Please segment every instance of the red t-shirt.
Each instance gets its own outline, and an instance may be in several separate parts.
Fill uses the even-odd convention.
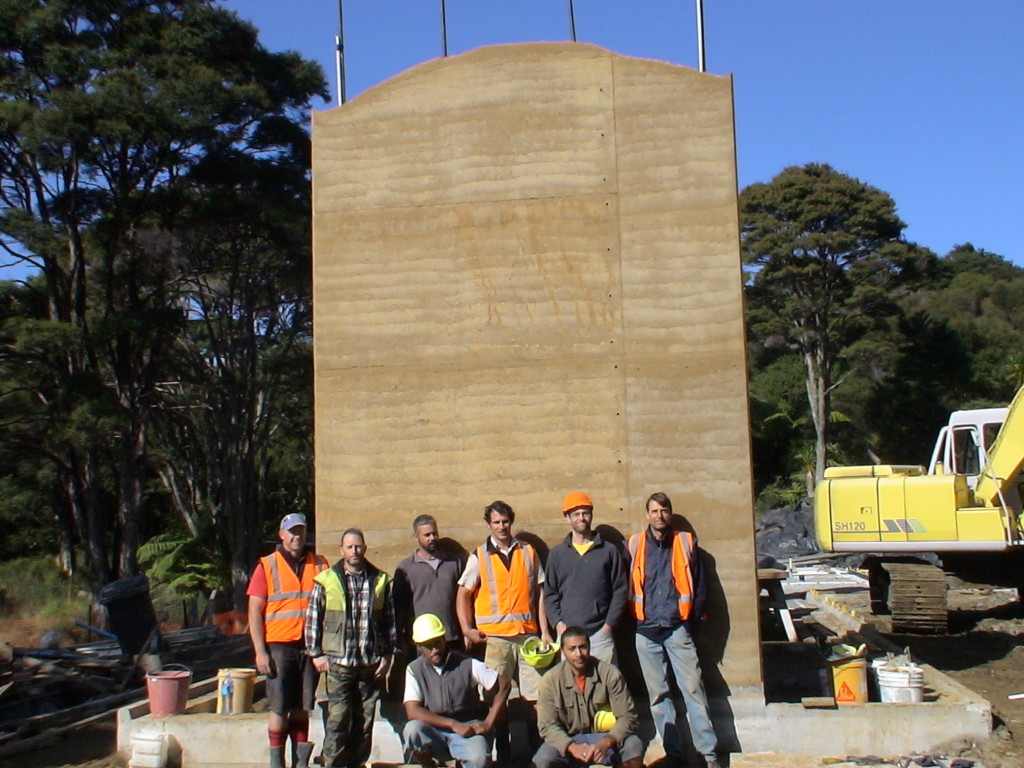
[[[247,596],[253,596],[266,599],[269,594],[266,572],[261,560],[256,566],[253,572],[246,592]],[[294,563],[288,555],[284,555],[285,561],[289,563],[295,571],[297,576],[301,579],[301,570],[305,561],[306,556],[304,553],[303,560],[298,563]]]
[[[261,561],[255,568],[252,575],[246,592],[247,596],[253,596],[265,599],[268,597],[268,588],[265,570]]]

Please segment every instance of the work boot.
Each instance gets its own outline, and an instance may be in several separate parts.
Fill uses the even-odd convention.
[[[705,757],[705,768],[721,768],[721,765],[718,760],[714,757]]]
[[[285,749],[284,745],[279,747],[269,747],[269,768],[285,768],[285,762],[284,753]]]
[[[298,742],[294,744],[294,757],[293,768],[309,768],[309,763],[314,747],[314,743],[306,741],[307,742]]]
[[[643,757],[636,757],[625,761],[619,764],[616,768],[643,768]]]
[[[423,749],[411,748],[406,751],[405,760],[406,764],[411,765],[418,765],[422,768],[437,768],[438,763],[433,757],[430,751]]]

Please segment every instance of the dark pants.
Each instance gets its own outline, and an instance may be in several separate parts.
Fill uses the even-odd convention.
[[[374,676],[376,665],[353,667],[345,667],[332,663],[326,679],[328,696],[328,713],[323,750],[324,768],[358,768],[368,762],[372,744],[372,734],[376,706],[380,691]]]
[[[305,652],[305,646],[282,643],[268,643],[268,648],[274,664],[276,674],[268,679],[266,685],[266,695],[270,711],[285,718],[292,710],[312,710],[315,704],[315,694],[319,679],[319,674],[313,667],[311,659]]]

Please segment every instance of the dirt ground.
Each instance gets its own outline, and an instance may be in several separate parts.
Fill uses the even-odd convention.
[[[874,626],[883,638],[899,648],[908,648],[916,661],[927,663],[988,700],[992,706],[994,718],[992,738],[983,743],[974,744],[955,742],[935,746],[934,753],[976,761],[985,768],[1024,768],[1024,700],[1009,700],[1008,695],[1024,692],[1024,611],[1018,602],[1016,590],[992,588],[980,585],[965,584],[949,589],[950,622],[948,634],[931,636],[892,634],[887,616],[871,616],[866,589],[831,595],[833,600],[858,617],[857,622]]]
[[[993,736],[983,744],[953,743],[937,746],[934,753],[970,760],[985,768],[1024,768],[1024,700],[1009,700],[1008,695],[1024,692],[1024,616],[1012,590],[994,589],[973,585],[966,585],[950,591],[950,633],[942,636],[909,636],[888,634],[885,617],[865,617],[887,638],[900,647],[909,647],[915,659],[930,664],[990,701],[995,717]],[[0,757],[0,768],[117,768],[120,764],[112,752],[116,734],[112,719],[73,733],[44,748],[13,757]],[[808,768],[826,765],[852,765],[856,763],[824,762],[825,758],[799,756],[734,755],[730,763],[733,768]],[[867,613],[867,593],[851,592],[840,597],[862,616]],[[881,756],[889,761],[874,763],[878,765],[894,764],[896,756]],[[765,685],[780,684],[769,679]]]
[[[1024,693],[1024,614],[1016,600],[1016,591],[966,585],[950,591],[950,634],[936,637],[887,635],[893,642],[910,648],[914,657],[939,669],[961,684],[977,692],[991,703],[995,717],[993,737],[986,743],[976,745],[958,744],[946,745],[946,752],[982,761],[987,768],[1021,768],[1024,764],[1024,699],[1010,701],[1009,694]]]

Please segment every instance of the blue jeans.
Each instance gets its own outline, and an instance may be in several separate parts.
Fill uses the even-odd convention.
[[[460,761],[465,768],[486,768],[490,757],[491,746],[488,738],[482,735],[476,735],[466,738],[449,731],[439,729],[419,720],[409,720],[403,729],[403,745],[406,763],[411,762],[411,750],[427,751],[435,760],[442,762],[451,759]]]
[[[580,762],[568,754],[563,756],[552,746],[545,741],[533,756],[533,763],[536,768],[567,768],[571,766],[582,766]],[[629,735],[622,744],[608,752],[605,756],[603,765],[617,765],[633,758],[642,757],[644,753],[644,746],[637,735]],[[607,734],[603,733],[586,733],[572,736],[573,742],[584,744],[595,744],[602,740]]]
[[[601,627],[589,638],[590,644],[590,655],[611,664],[615,655],[614,637],[613,633],[605,633]]]
[[[685,626],[680,626],[662,643],[656,643],[638,633],[636,637],[636,648],[649,698],[651,711],[656,729],[662,740],[667,755],[676,758],[683,758],[683,742],[680,735],[687,719],[693,744],[696,750],[707,758],[716,755],[717,740],[709,715],[707,698],[702,680],[699,662],[693,641]],[[668,677],[670,670],[685,705],[684,719],[677,712]]]

